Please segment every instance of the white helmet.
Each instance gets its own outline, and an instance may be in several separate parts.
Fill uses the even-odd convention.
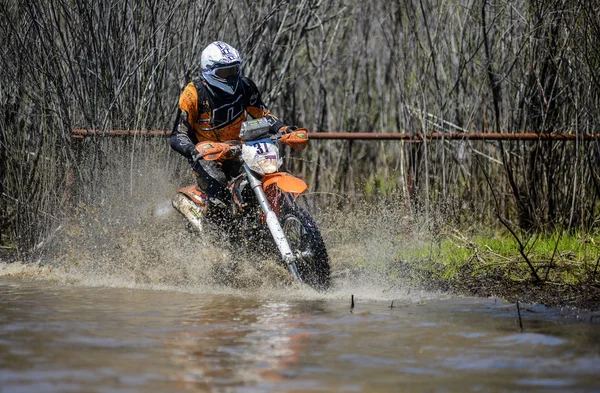
[[[206,82],[212,86],[219,88],[227,93],[232,94],[236,91],[240,79],[241,71],[241,66],[242,60],[237,50],[228,44],[220,41],[215,41],[210,44],[202,51],[201,58],[201,73]]]

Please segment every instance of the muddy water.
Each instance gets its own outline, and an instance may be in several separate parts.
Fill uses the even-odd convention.
[[[0,276],[0,392],[297,392],[600,392],[600,329],[598,323],[586,315],[578,319],[539,307],[522,309],[524,330],[520,332],[514,305],[488,299],[429,298],[424,300],[399,299],[394,302],[362,299],[357,295],[354,309],[350,309],[349,299],[333,296],[293,296],[294,288],[266,295],[260,292],[250,293],[193,294],[168,291],[76,286],[38,281],[20,281]]]

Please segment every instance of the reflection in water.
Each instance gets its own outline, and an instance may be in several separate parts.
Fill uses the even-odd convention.
[[[229,386],[255,385],[262,381],[275,383],[294,373],[307,342],[311,338],[311,334],[302,329],[302,322],[310,316],[298,313],[288,302],[262,302],[251,299],[223,298],[215,298],[207,304],[191,306],[185,310],[183,325],[188,328],[168,338],[168,344],[171,348],[170,352],[173,362],[181,366],[177,379],[180,385],[192,391]]]
[[[540,308],[523,309],[524,332],[520,334],[513,305],[482,299],[446,299],[422,303],[398,302],[393,310],[388,303],[359,301],[351,313],[347,301],[331,299],[295,299],[286,293],[238,296],[226,295],[194,295],[185,293],[105,288],[61,287],[46,283],[29,283],[0,279],[0,393],[27,392],[307,392],[387,392],[391,391],[470,392],[597,392],[600,386],[600,330],[597,323],[583,323]]]

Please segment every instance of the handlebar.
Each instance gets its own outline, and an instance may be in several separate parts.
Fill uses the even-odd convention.
[[[201,142],[197,144],[195,148],[199,152],[201,157],[207,160],[214,161],[220,161],[232,158],[241,154],[241,141],[228,141],[226,142]],[[301,150],[305,148],[308,142],[308,137],[306,129],[298,129],[289,133],[285,133],[279,132],[267,138],[276,143],[278,141],[291,147],[295,150]],[[243,141],[246,142],[253,142],[251,141]]]

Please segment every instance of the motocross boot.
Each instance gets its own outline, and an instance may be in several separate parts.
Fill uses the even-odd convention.
[[[227,197],[226,191],[220,183],[215,180],[211,178],[210,180],[203,179],[198,175],[196,188],[202,192],[206,195],[206,199],[209,207],[211,206],[226,207]]]
[[[223,208],[229,205],[230,199],[230,194],[225,188],[224,184],[227,184],[228,179],[223,170],[223,166],[227,169],[229,169],[229,165],[225,164],[219,167],[214,161],[208,161],[202,160],[193,164],[193,169],[195,173],[197,181],[197,188],[205,194],[210,207],[211,205],[217,207]]]

